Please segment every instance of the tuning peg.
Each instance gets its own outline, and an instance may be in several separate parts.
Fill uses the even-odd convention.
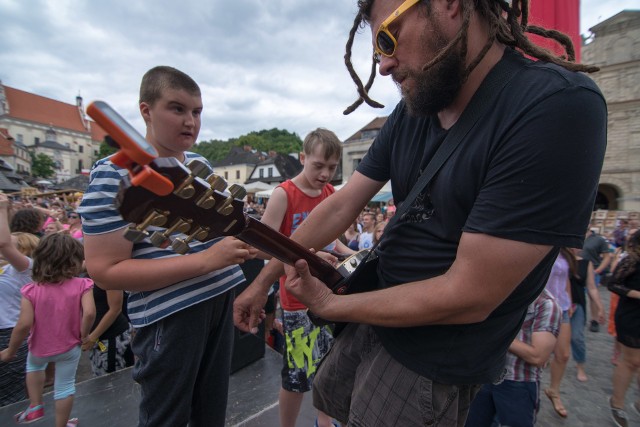
[[[210,167],[204,162],[198,159],[194,159],[187,163],[187,167],[191,170],[192,175],[204,179],[211,173]]]
[[[146,228],[151,225],[161,227],[166,223],[168,213],[154,210],[143,220],[143,222],[135,226],[131,226],[125,231],[124,236],[126,239],[132,242],[137,243],[141,242],[144,238],[148,237],[148,233],[146,232]]]
[[[247,194],[247,193],[245,188],[237,184],[231,184],[233,185],[229,186],[229,191],[233,197],[233,198],[241,200],[245,198]]]
[[[209,183],[212,189],[222,192],[227,188],[227,182],[221,176],[214,174],[210,174],[206,179]]]
[[[231,214],[233,212],[233,208],[232,203],[234,199],[243,199],[246,195],[246,190],[241,186],[237,184],[232,184],[229,188],[230,196],[228,196],[222,204],[216,209],[218,213],[226,216]]]
[[[150,238],[151,242],[154,246],[164,248],[168,246],[168,240],[170,235],[175,232],[187,233],[191,227],[192,220],[186,220],[179,218],[174,221],[172,225],[163,232],[157,231],[151,234]]]
[[[187,164],[187,166],[190,170],[189,176],[174,190],[174,194],[184,199],[188,199],[192,197],[195,193],[195,189],[193,185],[192,186],[193,182],[196,177],[204,178],[208,176],[211,171],[209,167],[203,162],[199,160],[195,159]]]
[[[212,196],[215,190],[216,191],[222,192],[226,189],[227,185],[226,181],[221,177],[215,174],[210,174],[205,180],[210,184],[210,188],[196,201],[196,205],[204,209],[210,209],[214,207],[216,203],[215,199]]]
[[[205,227],[197,227],[195,231],[183,239],[179,238],[174,239],[172,243],[172,247],[177,253],[182,254],[186,254],[189,249],[189,244],[193,239],[203,241],[208,236],[209,229]]]

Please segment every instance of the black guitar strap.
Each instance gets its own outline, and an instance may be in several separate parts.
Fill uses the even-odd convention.
[[[476,92],[458,120],[450,130],[407,197],[398,208],[395,215],[389,221],[385,230],[391,229],[399,220],[404,218],[413,202],[428,184],[459,145],[462,140],[469,132],[477,122],[490,108],[499,94],[513,77],[519,68],[510,55],[505,54],[489,73]],[[370,249],[373,254],[380,241]]]

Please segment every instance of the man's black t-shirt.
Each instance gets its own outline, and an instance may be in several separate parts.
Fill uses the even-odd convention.
[[[386,350],[409,368],[435,381],[446,383],[488,383],[500,376],[508,346],[516,335],[528,306],[543,288],[560,246],[581,247],[592,210],[606,145],[606,104],[597,86],[583,74],[570,72],[558,66],[526,59],[508,47],[502,60],[514,62],[519,69],[427,187],[413,203],[406,217],[388,231],[380,247],[379,275],[388,286],[435,277],[446,272],[454,261],[462,232],[486,234],[501,238],[556,247],[485,321],[475,324],[376,329]],[[398,205],[402,203],[448,131],[441,128],[436,117],[411,117],[402,101],[392,113],[357,170],[369,178],[379,181],[391,180],[394,199]]]

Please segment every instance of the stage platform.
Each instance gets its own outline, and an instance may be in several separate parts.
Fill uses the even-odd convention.
[[[280,372],[282,364],[282,355],[267,347],[264,357],[232,374],[230,380],[226,426],[249,427],[278,426],[278,393],[280,386]],[[103,427],[128,427],[137,425],[139,395],[138,386],[131,378],[131,367],[118,372],[80,382],[77,385],[72,417],[79,417],[80,426]],[[28,402],[22,402],[0,408],[0,426],[7,427],[14,425],[13,415],[24,409]],[[311,395],[306,397],[297,423],[302,426],[312,426],[315,419],[314,412],[310,402]],[[45,400],[46,417],[30,425],[35,427],[54,425],[54,415],[52,393],[46,393]]]

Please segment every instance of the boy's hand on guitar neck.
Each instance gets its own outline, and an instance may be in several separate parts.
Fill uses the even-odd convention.
[[[339,320],[331,318],[331,309],[337,296],[332,292],[330,288],[318,279],[312,276],[306,261],[302,260],[298,260],[294,266],[285,265],[285,272],[287,276],[285,284],[287,290],[292,294],[312,312],[317,316],[327,320]]]
[[[205,251],[201,252],[205,258],[206,268],[211,271],[226,267],[230,265],[241,264],[248,260],[256,257],[258,250],[251,246],[234,237],[226,237],[213,245]]]

